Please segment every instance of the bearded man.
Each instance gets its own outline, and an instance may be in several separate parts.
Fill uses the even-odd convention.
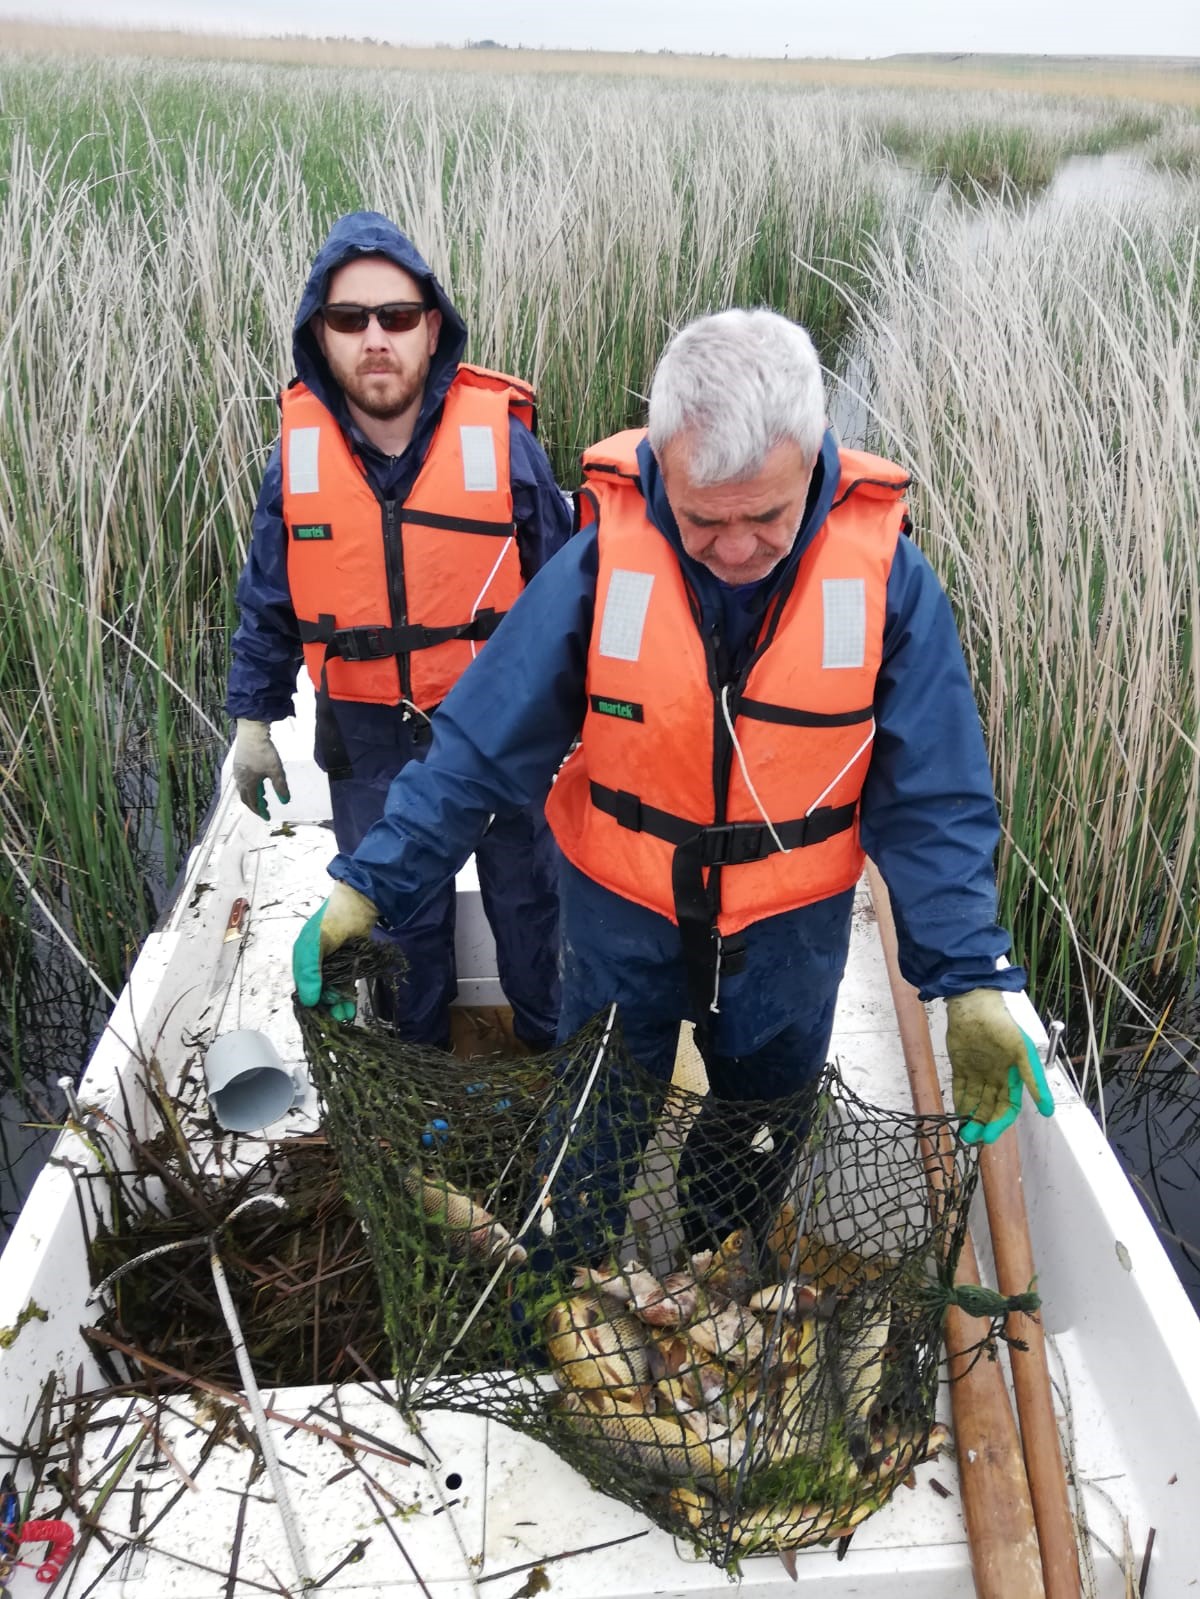
[[[383,813],[389,786],[400,771],[428,754],[434,713],[531,578],[569,536],[572,512],[534,435],[533,393],[521,380],[463,363],[468,329],[407,235],[382,215],[358,211],[336,222],[313,264],[293,326],[294,379],[280,396],[281,433],[268,461],[255,511],[249,556],[236,591],[241,620],[233,641],[226,710],[237,722],[233,775],[245,804],[266,818],[265,781],[286,801],[287,781],[269,724],[291,714],[296,676],[303,658],[317,692],[316,760],[330,778],[334,827],[339,850],[351,854]],[[559,1005],[557,859],[538,797],[497,806],[476,850],[482,902],[496,938],[499,973],[519,1039],[536,1050],[553,1041]],[[381,932],[405,958],[406,979],[376,988],[376,1007],[410,1041],[449,1047],[449,1005],[455,994],[453,877],[402,926]]]

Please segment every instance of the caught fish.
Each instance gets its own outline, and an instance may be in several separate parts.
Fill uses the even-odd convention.
[[[683,1330],[685,1336],[708,1354],[738,1369],[744,1370],[761,1359],[765,1344],[765,1336],[762,1324],[751,1311],[733,1301],[726,1301],[719,1295],[703,1296],[697,1315]]]
[[[680,1306],[685,1322],[695,1315],[698,1306],[701,1290],[695,1271],[686,1268],[668,1274],[662,1280],[664,1289],[670,1298]]]
[[[556,1397],[555,1410],[581,1435],[601,1441],[620,1459],[644,1471],[677,1479],[681,1478],[718,1486],[725,1478],[728,1470],[708,1446],[675,1419],[652,1415],[631,1407],[607,1403],[602,1410],[592,1405],[585,1393],[565,1392]]]
[[[950,1442],[950,1432],[944,1423],[934,1422],[927,1432],[918,1426],[903,1427],[895,1423],[890,1423],[872,1433],[870,1451],[863,1465],[863,1475],[877,1480],[884,1478],[904,1478],[916,1464],[936,1457]]]
[[[815,1363],[818,1340],[817,1324],[809,1318],[796,1324],[785,1321],[776,1329],[772,1321],[767,1324],[767,1339],[770,1351],[770,1367],[785,1372],[797,1372],[808,1369]]]
[[[766,1386],[747,1393],[746,1400],[757,1408],[754,1454],[755,1465],[775,1465],[800,1458],[818,1459],[827,1451],[838,1414],[828,1379],[819,1362],[803,1370],[779,1375]]]
[[[651,1337],[646,1351],[650,1377],[655,1384],[669,1383],[678,1377],[683,1381],[695,1404],[705,1406],[719,1401],[729,1393],[733,1381],[732,1374],[723,1366],[707,1357],[699,1348],[680,1335],[660,1333]]]
[[[625,1305],[648,1325],[659,1327],[677,1327],[694,1313],[696,1300],[694,1283],[689,1276],[684,1279],[684,1284],[690,1284],[692,1291],[689,1297],[677,1296],[660,1280],[635,1260],[611,1271],[592,1268],[577,1268],[574,1278],[574,1287],[601,1292]]]
[[[428,1177],[414,1165],[404,1171],[402,1180],[405,1191],[421,1204],[425,1217],[446,1230],[448,1250],[451,1255],[488,1260],[500,1255],[507,1264],[522,1264],[527,1258],[526,1251],[492,1215],[445,1179]]]
[[[714,1503],[709,1496],[696,1493],[691,1489],[677,1487],[671,1490],[668,1499],[669,1506],[695,1530],[700,1531],[705,1523],[714,1516]]]
[[[607,1390],[613,1398],[628,1403],[644,1402],[648,1373],[647,1347],[637,1320],[622,1312],[610,1312],[596,1297],[574,1296],[553,1305],[543,1320],[547,1353],[556,1376],[574,1388],[586,1390]]]
[[[872,1498],[854,1506],[827,1506],[817,1503],[767,1506],[740,1514],[731,1521],[727,1518],[717,1521],[717,1509],[710,1497],[685,1488],[676,1488],[671,1491],[668,1502],[673,1510],[697,1532],[713,1528],[715,1522],[721,1533],[727,1536],[742,1555],[771,1551],[781,1552],[846,1536],[880,1505]]]
[[[657,1392],[670,1403],[684,1426],[709,1448],[727,1474],[732,1472],[740,1461],[746,1446],[746,1435],[737,1424],[726,1390],[713,1399],[708,1399],[698,1385],[685,1378],[672,1378],[658,1384]]]
[[[848,1445],[852,1458],[861,1465],[867,1454],[871,1413],[878,1404],[883,1375],[883,1357],[891,1326],[891,1301],[885,1296],[863,1301],[864,1317],[846,1315],[842,1320],[833,1366],[833,1372]]]
[[[703,1287],[716,1291],[736,1301],[745,1303],[755,1278],[752,1237],[749,1229],[739,1228],[730,1233],[713,1253],[703,1275]]]
[[[880,1255],[868,1259],[847,1246],[828,1243],[816,1233],[802,1235],[797,1243],[798,1218],[791,1204],[786,1201],[781,1208],[767,1241],[768,1252],[774,1255],[779,1270],[784,1277],[797,1273],[809,1279],[816,1290],[833,1289],[840,1293],[878,1278],[894,1267],[895,1263],[888,1257]]]
[[[694,1364],[697,1352],[685,1339],[672,1333],[660,1333],[651,1337],[647,1347],[647,1358],[650,1377],[655,1383],[677,1375],[680,1371]]]
[[[748,1308],[763,1314],[780,1315],[798,1321],[815,1314],[818,1300],[817,1292],[810,1284],[797,1281],[788,1281],[770,1285],[751,1294],[747,1302]]]
[[[879,1506],[879,1500],[869,1499],[856,1504],[827,1506],[817,1502],[779,1506],[769,1506],[740,1514],[734,1520],[721,1522],[721,1530],[730,1535],[732,1544],[744,1555],[762,1551],[780,1551],[805,1547],[846,1537]]]

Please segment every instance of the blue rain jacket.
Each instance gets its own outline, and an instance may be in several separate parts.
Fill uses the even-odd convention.
[[[980,722],[950,606],[931,567],[908,537],[900,536],[888,584],[883,659],[875,693],[876,737],[861,804],[861,839],[891,890],[903,972],[926,1000],[985,986],[1016,990],[1026,983],[1021,967],[995,968],[1010,941],[997,922],[993,857],[999,834],[994,794]],[[487,670],[469,669],[440,707],[429,758],[393,781],[384,815],[351,854],[337,855],[330,872],[367,895],[393,924],[401,924],[466,860],[492,813],[541,799],[584,721],[586,664],[595,603],[597,549],[595,528],[574,537],[531,583],[488,643]],[[567,866],[563,884],[564,987],[560,1037],[578,1023],[573,993],[621,1000],[626,1019],[651,1028],[690,1014],[677,931],[669,921],[624,899]],[[755,923],[747,930],[745,970],[722,981],[715,1047],[722,1054],[746,1055],[832,1006],[848,946],[851,895],[845,894]],[[835,440],[827,433],[794,550],[756,589],[730,589],[685,555],[652,450],[640,447],[641,485],[650,522],[674,549],[699,597],[704,628],[718,632],[731,674],[735,672],[771,591],[799,561],[835,496],[840,473]]]
[[[296,316],[292,343],[297,374],[341,423],[379,494],[403,500],[417,477],[440,417],[442,404],[466,345],[466,327],[414,246],[394,224],[375,213],[359,212],[337,221],[315,261]],[[324,301],[329,275],[353,256],[383,254],[423,283],[443,319],[412,441],[399,457],[384,456],[357,430],[312,330],[311,317]],[[496,940],[499,971],[519,1036],[538,1049],[553,1037],[560,1002],[556,961],[558,941],[557,852],[538,806],[498,817],[477,850],[481,893]],[[271,452],[255,510],[250,552],[236,592],[242,618],[234,637],[227,700],[228,713],[271,722],[292,713],[294,684],[303,656],[287,578],[279,443]],[[408,764],[417,765],[430,748],[426,718],[406,716],[401,706],[332,702],[352,776],[333,785],[334,828],[340,847],[351,850],[382,814],[390,780]],[[402,932],[385,933],[407,962],[407,978],[388,1013],[407,1039],[446,1047],[449,1004],[455,992],[453,888],[427,898],[423,914]],[[510,417],[510,475],[518,549],[523,576],[528,581],[567,539],[571,524],[571,504],[558,488],[545,455],[524,424]]]
[[[402,500],[414,483],[440,416],[441,406],[467,342],[467,327],[419,252],[401,230],[379,213],[356,212],[337,221],[316,257],[294,321],[293,350],[296,374],[340,421],[379,493]],[[398,457],[383,456],[355,427],[311,327],[311,319],[323,301],[330,274],[349,260],[361,255],[384,255],[421,282],[443,315],[439,341],[431,363],[421,410],[408,448]],[[294,685],[303,655],[287,579],[280,448],[277,441],[268,460],[253,519],[249,556],[236,590],[241,622],[234,635],[226,704],[229,715],[271,722],[292,714]],[[510,470],[517,544],[523,575],[527,582],[566,541],[571,527],[571,506],[557,486],[543,450],[521,422],[510,417]],[[392,707],[335,702],[335,710],[346,740],[394,741],[397,713]]]

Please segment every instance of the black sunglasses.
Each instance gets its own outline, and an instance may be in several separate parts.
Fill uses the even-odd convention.
[[[339,333],[347,334],[365,331],[372,316],[376,318],[382,331],[389,334],[407,332],[416,328],[428,308],[417,302],[389,302],[381,305],[369,306],[351,303],[338,303],[326,304],[321,307],[321,314],[327,326]]]

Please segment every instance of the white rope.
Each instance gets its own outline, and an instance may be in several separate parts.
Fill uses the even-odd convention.
[[[876,724],[872,717],[869,733],[863,742],[821,793],[812,803],[805,815],[809,815],[817,808],[845,774],[850,769],[872,742],[875,736]]]
[[[721,707],[727,728],[737,756],[743,779],[753,801],[779,852],[785,854],[790,853],[789,849],[784,846],[774,825],[768,815],[751,780],[745,759],[735,731],[728,704],[729,685],[725,684],[721,692]],[[716,1010],[716,997],[715,992],[712,1009]]]
[[[213,1234],[209,1239],[209,1258],[215,1288],[232,1344],[243,1387],[252,1416],[259,1445],[275,1495],[276,1503],[297,1577],[302,1589],[310,1587],[312,1580],[296,1520],[243,1334]],[[230,1215],[229,1219],[250,1204],[268,1202],[279,1206],[281,1202],[275,1195],[253,1196]]]
[[[201,1234],[189,1239],[176,1240],[153,1248],[127,1260],[115,1269],[92,1289],[84,1303],[90,1304],[100,1299],[110,1286],[136,1267],[146,1262],[183,1248],[203,1246],[210,1242],[209,1235]],[[287,1208],[287,1200],[271,1193],[251,1196],[239,1204],[226,1216],[222,1225],[226,1226],[247,1209],[262,1204],[269,1204],[278,1209]]]
[[[597,1055],[556,1157],[529,1214],[517,1236],[522,1237],[538,1217],[555,1178],[568,1150],[570,1139],[586,1105],[609,1043],[617,1012],[617,1006],[615,1002],[610,1005],[610,1009]]]
[[[400,704],[417,716],[421,717],[426,724],[431,725],[431,717],[413,702],[402,698]]]
[[[474,620],[480,604],[494,579],[506,554],[513,542],[513,535],[509,535],[506,539],[498,557],[482,588],[476,598],[471,609],[471,619]],[[477,657],[476,640],[470,639],[470,643],[472,659]]]

